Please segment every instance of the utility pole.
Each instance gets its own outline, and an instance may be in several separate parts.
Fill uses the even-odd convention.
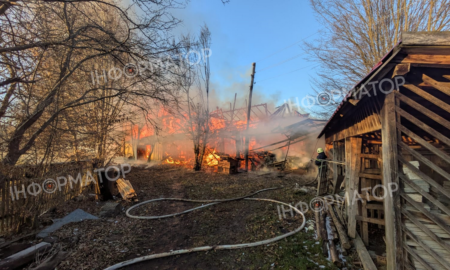
[[[250,140],[249,132],[249,128],[251,111],[252,95],[254,82],[255,72],[256,63],[253,63],[252,66],[251,82],[250,87],[249,100],[248,104],[247,123],[245,141],[245,170],[248,172],[249,144],[249,138]]]

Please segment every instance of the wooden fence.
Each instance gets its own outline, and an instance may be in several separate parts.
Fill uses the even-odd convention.
[[[17,179],[15,180],[5,181],[0,191],[1,198],[0,209],[0,235],[4,235],[10,233],[18,231],[22,225],[35,225],[38,217],[54,207],[81,194],[88,187],[92,189],[96,192],[97,186],[93,187],[92,181],[87,181],[86,176],[90,174],[97,183],[98,177],[93,172],[93,163],[89,160],[80,162],[53,164],[47,169],[48,173],[40,173],[41,168],[28,166],[18,166],[8,169],[6,173],[10,179]],[[68,182],[64,185],[64,180],[60,179],[61,187],[57,183],[57,177],[65,177]],[[43,175],[43,177],[28,178],[34,175]],[[45,185],[47,192],[43,190],[43,185]]]

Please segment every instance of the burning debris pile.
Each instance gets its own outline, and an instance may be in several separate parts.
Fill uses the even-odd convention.
[[[288,104],[284,104],[271,113],[268,108],[267,103],[251,106],[250,120],[247,131],[247,108],[235,108],[230,105],[230,110],[224,110],[218,107],[210,113],[208,142],[203,151],[203,166],[212,171],[233,174],[246,170],[245,162],[246,140],[248,140],[248,169],[253,171],[262,170],[286,170],[297,169],[305,166],[305,162],[310,160],[311,146],[311,141],[315,141],[317,133],[323,125],[323,121],[311,119],[308,114],[302,114],[290,108]],[[178,115],[166,109],[161,109],[156,116],[161,124],[162,129],[158,132],[147,126],[130,125],[131,135],[126,140],[123,153],[131,159],[153,161],[193,168],[195,160],[190,129],[191,125],[187,115]]]

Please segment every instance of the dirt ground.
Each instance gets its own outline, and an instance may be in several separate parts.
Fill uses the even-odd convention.
[[[302,224],[301,216],[287,213],[285,218],[279,218],[279,210],[275,203],[256,201],[241,200],[219,204],[176,217],[156,220],[129,219],[125,214],[126,209],[137,203],[121,201],[121,209],[115,216],[69,224],[52,234],[65,250],[69,252],[69,256],[59,265],[57,269],[102,269],[123,261],[146,255],[208,245],[238,244],[260,241],[290,232]],[[293,188],[297,182],[300,187],[312,179],[301,175],[292,174],[268,173],[227,175],[209,172],[194,172],[188,169],[171,165],[157,165],[148,169],[134,168],[127,176],[137,193],[140,202],[156,198],[225,199],[240,197],[265,188],[280,187],[280,189],[259,193],[253,197],[268,198],[294,204],[302,201],[308,203],[314,196],[314,192],[307,194],[295,193]],[[306,229],[292,236],[275,243],[257,247],[232,250],[220,250],[187,254],[157,259],[129,266],[123,269],[337,269],[322,253],[320,243],[316,241],[313,223],[314,212],[310,211],[306,215]],[[104,202],[86,200],[71,201],[63,205],[41,217],[42,224],[51,223],[51,219],[62,217],[78,208],[97,216]],[[179,212],[202,204],[197,203],[173,202],[163,201],[145,205],[132,211],[133,215],[152,216]]]

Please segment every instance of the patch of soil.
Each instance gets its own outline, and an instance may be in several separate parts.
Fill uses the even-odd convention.
[[[279,219],[279,208],[273,203],[259,201],[239,200],[216,205],[176,217],[157,220],[130,219],[125,214],[125,210],[136,202],[121,201],[122,212],[113,217],[68,224],[51,235],[58,238],[64,249],[71,254],[59,265],[57,269],[102,269],[117,263],[142,256],[175,250],[210,245],[234,244],[256,242],[277,236],[293,230],[302,224],[301,216],[287,214],[285,219]],[[258,194],[253,197],[268,198],[294,204],[301,201],[309,203],[315,194],[300,195],[294,193],[293,188],[297,182],[300,186],[309,181],[300,175],[281,175],[277,173],[228,175],[204,172],[196,172],[180,167],[164,165],[147,169],[135,168],[127,176],[137,193],[140,202],[156,198],[225,199],[240,197],[265,188],[280,187],[279,189]],[[304,230],[297,234],[272,244],[252,248],[203,252],[175,256],[148,261],[126,267],[124,269],[316,269],[322,264],[327,269],[337,269],[321,254],[320,247],[314,239],[314,232]],[[132,211],[134,215],[156,216],[179,212],[200,205],[196,203],[162,201],[144,205]],[[61,217],[78,208],[95,215],[99,212],[102,203],[90,201],[73,201],[50,212],[49,217]],[[311,219],[314,213],[308,212],[306,218]]]

